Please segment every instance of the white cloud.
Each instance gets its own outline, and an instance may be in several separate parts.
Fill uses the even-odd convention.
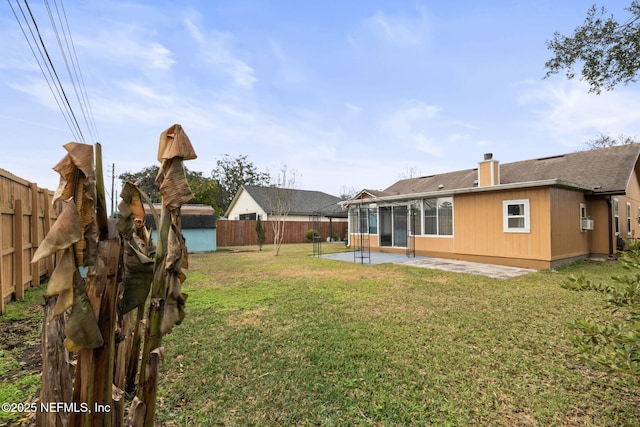
[[[111,62],[111,66],[115,65],[121,67],[126,66],[148,71],[169,71],[176,62],[172,57],[172,52],[161,43],[153,40],[145,40],[144,35],[140,28],[130,25],[114,25],[110,27],[105,27],[102,31],[91,34],[91,37],[76,37],[76,46],[84,49],[84,54],[98,57],[104,61]]]
[[[304,80],[305,72],[302,65],[285,52],[284,48],[274,40],[270,39],[269,42],[269,46],[272,54],[273,54],[272,58],[276,60],[278,67],[279,65],[278,74],[279,78],[286,83],[299,83]]]
[[[522,89],[518,98],[520,104],[531,109],[538,120],[532,125],[548,132],[553,139],[566,146],[579,146],[601,134],[636,136],[640,135],[640,101],[636,93],[624,87],[597,95],[588,93],[588,87],[584,82],[576,81],[568,81],[556,82],[546,81],[542,82],[528,82],[521,85]]]
[[[407,47],[424,45],[428,40],[430,31],[427,16],[425,10],[421,8],[417,8],[411,13],[389,13],[378,10],[374,15],[367,18],[362,22],[362,28],[357,32],[364,36],[369,35],[383,43],[396,46]],[[349,43],[353,46],[359,45],[358,41],[361,37],[349,33],[348,38]]]
[[[237,57],[232,48],[234,39],[232,35],[228,33],[212,30],[204,32],[196,25],[195,19],[185,18],[184,23],[190,36],[199,44],[199,54],[202,58],[204,63],[210,66],[213,70],[217,71],[222,70],[238,86],[245,88],[251,88],[257,80],[253,68]]]
[[[407,145],[422,152],[439,157],[443,155],[444,151],[442,146],[435,141],[429,136],[434,134],[432,127],[434,120],[442,109],[438,106],[430,105],[420,101],[414,100],[406,103],[392,112],[388,118],[384,121],[383,128],[388,137],[403,145]]]

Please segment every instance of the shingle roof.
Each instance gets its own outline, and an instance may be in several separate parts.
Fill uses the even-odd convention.
[[[318,191],[279,188],[276,191],[290,194],[292,198],[291,209],[289,214],[294,215],[311,215],[315,213],[319,213],[324,216],[337,217],[347,217],[347,213],[337,204],[342,200],[338,197],[334,196]],[[247,192],[265,212],[269,212],[269,197],[273,197],[273,187],[265,187],[261,186],[245,185],[243,187]]]
[[[607,193],[624,192],[634,169],[640,153],[640,144],[635,143],[587,151],[580,151],[561,155],[510,163],[500,164],[500,184],[515,184],[556,179],[592,188],[594,193]],[[470,169],[398,181],[386,189],[382,193],[388,196],[395,195],[434,192],[442,185],[442,190],[454,190],[477,187],[478,169]]]
[[[208,205],[196,204],[186,204],[181,207],[180,213],[181,221],[181,225],[183,229],[191,229],[216,228],[216,218],[214,208]],[[148,228],[152,226],[155,230],[158,227],[155,223],[154,218],[149,207],[145,203],[145,224]],[[157,213],[160,214],[162,208],[162,204],[154,204]]]

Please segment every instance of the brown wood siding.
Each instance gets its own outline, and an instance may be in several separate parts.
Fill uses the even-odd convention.
[[[606,199],[590,199],[587,203],[587,214],[594,222],[594,229],[588,233],[591,254],[609,255],[610,246],[609,245],[609,206]]]
[[[550,215],[550,195],[549,188],[533,188],[523,190],[499,191],[488,193],[477,193],[458,195],[454,197],[454,252],[459,254],[487,257],[528,259],[547,261],[551,260]],[[506,233],[503,229],[503,201],[528,199],[530,210],[530,233]]]
[[[553,237],[551,251],[553,260],[582,256],[590,255],[589,238],[593,231],[581,231],[580,203],[587,205],[583,192],[573,191],[556,187],[550,188],[551,206],[551,234]]]

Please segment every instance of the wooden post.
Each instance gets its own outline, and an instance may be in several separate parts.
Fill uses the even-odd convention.
[[[44,195],[43,210],[44,222],[43,239],[48,233],[51,228],[51,203],[49,191],[45,189]],[[46,258],[44,262],[45,262],[46,275],[50,277],[53,271],[54,260],[54,255]]]
[[[2,219],[4,214],[4,210],[2,207],[2,203],[0,203],[0,316],[4,313],[5,309],[4,292],[5,294],[4,287],[5,283],[4,282],[4,273],[5,275],[3,264],[4,264],[3,241],[3,223]]]
[[[24,254],[24,235],[23,218],[24,214],[23,205],[23,201],[19,199],[14,201],[14,263],[15,291],[17,300],[23,300],[25,291],[24,282]]]
[[[30,260],[39,246],[40,239],[39,232],[40,213],[39,198],[39,189],[36,183],[32,183],[31,186],[32,201],[31,206],[31,219],[30,223],[31,229],[31,250],[29,256]],[[40,262],[30,264],[31,272],[31,286],[38,286],[40,283]]]

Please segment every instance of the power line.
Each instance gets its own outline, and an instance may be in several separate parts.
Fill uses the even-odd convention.
[[[65,49],[61,42],[57,26],[50,8],[48,0],[44,0],[54,32],[72,84],[79,104],[88,130],[93,141],[97,141],[96,131],[94,134],[95,125],[89,103],[81,73],[67,18],[61,0],[61,5],[64,16],[64,23],[63,23],[58,6],[57,1],[54,0],[54,5],[67,50],[70,61],[68,61],[65,53]],[[69,66],[69,62],[71,62],[73,73]]]
[[[71,117],[68,111],[60,102],[60,88],[52,83],[53,77],[51,71],[47,65],[41,48],[37,41],[32,29],[20,4],[16,2],[17,6],[20,10],[25,24],[29,31],[33,40],[33,45],[31,42],[19,17],[10,1],[8,0],[9,5],[28,44],[30,49],[53,96],[56,103],[75,139],[80,140],[79,136],[75,131],[75,129],[70,121]],[[42,60],[39,59],[33,46],[35,45]],[[45,72],[45,67],[49,74],[49,78]],[[57,91],[59,95],[55,95]]]
[[[63,97],[66,105],[75,125],[80,137],[81,142],[85,142],[85,140],[81,130],[68,98],[60,80],[57,72],[46,47],[35,18],[27,1],[23,0],[28,11],[39,39],[40,43],[47,58],[50,68],[54,75]]]
[[[15,3],[20,12],[22,20],[10,0],[7,0],[17,22],[51,92],[72,134],[77,141],[86,143],[83,132],[70,101],[64,88],[51,56],[47,48],[35,16],[30,7],[27,0],[23,0],[24,7],[16,0]],[[56,39],[80,108],[90,138],[97,142],[97,130],[77,56],[64,6],[60,0],[60,9],[56,0],[54,0],[54,7],[62,34],[62,38],[53,12],[48,0],[44,1]],[[64,16],[64,21],[61,15],[60,10]]]

